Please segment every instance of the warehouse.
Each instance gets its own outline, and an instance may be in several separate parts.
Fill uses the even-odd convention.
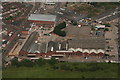
[[[29,21],[35,23],[37,25],[41,25],[45,26],[54,27],[56,22],[56,16],[55,15],[51,15],[37,14],[31,14],[28,19]]]
[[[47,43],[43,43],[37,44],[35,45],[37,46],[34,46],[35,44],[31,44],[33,45],[31,48],[30,45],[28,50],[28,47],[26,51],[29,53],[31,53],[39,55],[39,57],[41,57],[45,58],[47,55],[48,54],[50,53],[51,58],[52,57],[61,58],[59,57],[70,56],[104,56],[105,52],[105,39],[100,37],[101,38],[92,37],[89,37],[85,38],[75,38],[70,40],[62,41],[54,42],[56,41],[51,41]],[[25,47],[24,48],[25,50]]]
[[[36,41],[39,35],[38,32],[33,32],[29,37],[28,39],[22,48],[20,52],[22,51],[31,52],[33,52],[35,49],[34,50],[35,46],[34,48],[35,43],[35,39]],[[22,53],[20,53],[20,54],[21,54]]]
[[[76,52],[79,52],[77,51],[84,53],[105,53],[104,49],[105,51],[105,39],[103,38],[99,38],[93,37],[91,38],[87,38],[73,39],[68,41],[69,45],[69,50]]]

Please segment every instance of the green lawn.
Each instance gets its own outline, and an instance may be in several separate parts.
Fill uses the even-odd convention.
[[[74,71],[63,70],[57,69],[55,70],[50,67],[50,65],[47,65],[39,67],[37,66],[27,68],[29,67],[12,67],[14,66],[8,67],[3,69],[3,78],[84,78],[82,77],[89,78],[117,78],[118,74],[117,72],[118,70],[117,64],[113,64],[103,63],[105,64],[101,63],[103,64],[100,63],[99,65],[101,64],[102,67],[104,67],[106,68],[102,70],[90,71],[76,71],[72,70]],[[82,68],[85,67],[89,68],[91,65],[91,64],[87,63],[78,63],[77,65]],[[66,63],[69,64],[74,64],[72,63]],[[63,62],[62,64],[64,64]],[[92,65],[93,66],[93,63]]]

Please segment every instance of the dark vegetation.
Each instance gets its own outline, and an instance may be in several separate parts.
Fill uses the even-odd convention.
[[[64,22],[59,24],[54,28],[54,31],[53,32],[58,35],[64,37],[66,36],[66,32],[61,30],[65,28],[66,28],[66,23]]]
[[[22,67],[33,67],[35,65],[40,66],[44,66],[42,65],[48,64],[53,65],[57,63],[57,60],[53,58],[50,60],[46,60],[41,58],[37,60],[32,61],[27,59],[23,59],[22,61],[18,61],[18,58],[16,56],[15,58],[11,60],[11,65],[9,66]]]
[[[107,77],[105,78],[110,77],[117,77],[118,75],[117,70],[118,72],[118,66],[119,64],[109,62],[107,63],[84,63],[72,62],[74,63],[66,62],[60,62],[56,60],[53,58],[50,60],[45,60],[41,58],[37,60],[32,61],[28,60],[25,59],[20,62],[18,62],[17,58],[14,58],[11,62],[12,64],[5,68],[3,68],[3,77],[7,77],[7,78],[11,77],[15,77],[19,78],[20,77],[24,78],[28,77],[31,78],[31,76],[36,78],[39,77],[46,77],[46,78],[50,77],[54,78],[55,77],[60,77],[58,78],[63,77],[61,78],[65,77],[70,78],[68,77],[72,78],[74,77],[78,78],[76,77],[83,78],[87,78],[91,77],[92,78],[97,77],[95,78],[100,77]]]
[[[87,14],[87,17],[93,17],[101,14],[105,12],[107,11],[105,10],[111,10],[116,8],[119,7],[120,3],[120,2],[110,2],[112,3],[108,2],[93,2],[83,3],[79,2],[81,3],[76,3],[73,7],[74,10],[79,12],[82,13]]]
[[[43,66],[47,64],[50,64],[48,65],[52,68],[51,69],[55,70],[59,70],[72,71],[78,71],[82,72],[91,71],[96,71],[109,69],[109,65],[116,65],[114,64],[110,63],[112,64],[106,63],[73,63],[63,62],[59,62],[55,59],[53,58],[50,60],[46,60],[41,58],[37,60],[33,61],[31,61],[27,59],[25,59],[19,62],[17,58],[14,58],[11,62],[11,66],[21,67],[25,66],[23,67],[32,67],[37,65],[38,66]]]
[[[72,25],[77,25],[77,21],[73,20],[71,20]]]
[[[112,26],[108,23],[102,25],[105,25],[105,27],[110,27]]]
[[[106,10],[110,9],[114,9],[114,8],[119,6],[120,4],[119,2],[110,2],[112,3],[108,2],[91,2],[90,4],[97,8],[102,8]]]

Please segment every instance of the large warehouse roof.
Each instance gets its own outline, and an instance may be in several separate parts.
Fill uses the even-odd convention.
[[[29,52],[34,43],[36,35],[38,35],[38,32],[32,32],[30,36],[29,35],[28,39],[22,48],[22,50]]]
[[[38,14],[31,14],[28,19],[29,20],[44,21],[55,21],[56,19],[56,15],[50,15]]]
[[[90,49],[104,49],[105,47],[105,39],[103,38],[97,38],[93,37],[95,38],[85,38],[77,39],[73,39],[68,41],[69,45],[69,48],[77,48]]]

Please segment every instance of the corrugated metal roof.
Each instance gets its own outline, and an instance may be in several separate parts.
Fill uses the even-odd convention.
[[[68,41],[69,45],[69,48],[78,48],[91,49],[105,49],[105,39],[103,38],[97,38],[93,37],[95,38],[87,38],[73,39]]]
[[[36,35],[38,35],[38,32],[32,32],[28,39],[22,48],[22,50],[29,52],[29,51],[31,48],[31,47],[34,43]]]
[[[50,15],[38,14],[31,14],[28,19],[29,20],[44,21],[55,21],[56,19],[56,15]]]
[[[45,43],[41,43],[38,45],[38,49],[37,50],[41,52],[39,53],[45,53],[46,51],[46,49],[47,43],[43,42]]]
[[[59,49],[59,42],[55,42],[51,41],[48,43],[48,46],[47,51],[51,51],[51,47],[53,47],[53,51],[55,51]]]

